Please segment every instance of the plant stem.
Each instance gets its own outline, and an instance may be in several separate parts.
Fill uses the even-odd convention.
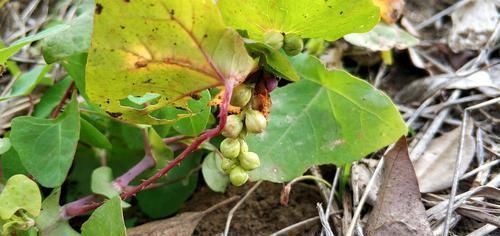
[[[225,84],[225,91],[223,100],[221,106],[219,116],[219,124],[214,128],[207,131],[202,134],[197,138],[182,152],[172,161],[166,166],[151,177],[129,191],[125,192],[121,194],[121,198],[124,200],[134,195],[164,175],[170,170],[182,162],[190,153],[194,151],[204,142],[218,135],[222,130],[226,124],[229,104],[232,94],[234,83],[232,80],[227,80]]]
[[[146,149],[146,155],[142,160],[123,175],[116,179],[114,183],[118,184],[123,189],[127,190],[120,195],[123,201],[125,200],[141,191],[166,174],[173,168],[178,165],[192,152],[198,149],[199,146],[204,142],[218,135],[222,130],[226,124],[230,99],[231,99],[234,85],[234,81],[230,79],[225,81],[225,93],[220,107],[219,116],[219,123],[215,128],[208,130],[195,139],[185,150],[158,172],[137,186],[130,188],[126,187],[131,181],[145,170],[151,167],[151,158],[154,166],[154,159],[152,155],[148,155],[148,151]],[[97,197],[94,195],[90,195],[74,202],[68,203],[62,207],[61,218],[66,219],[85,214],[101,206],[104,202],[96,202]]]
[[[88,211],[83,208],[86,206],[94,203],[99,200],[98,199],[95,195],[91,195],[87,196],[67,204],[61,207],[61,216],[60,216],[62,219],[67,220],[75,216],[86,214]]]
[[[50,117],[52,118],[56,118],[59,114],[60,113],[62,108],[64,105],[66,100],[71,97],[71,95],[75,87],[75,85],[74,81],[72,81],[62,98],[59,103],[54,109],[52,112]]]

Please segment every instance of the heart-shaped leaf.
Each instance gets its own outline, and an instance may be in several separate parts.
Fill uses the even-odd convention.
[[[64,112],[56,119],[52,120],[26,116],[15,118],[12,122],[11,141],[12,145],[17,152],[23,165],[35,178],[40,184],[46,187],[56,187],[62,185],[71,166],[78,142],[80,130],[80,120],[77,101],[74,97],[66,107]]]
[[[320,38],[333,41],[348,33],[361,32],[365,32],[371,29],[379,20],[379,9],[375,7],[371,0],[250,0],[234,2],[234,0],[219,0],[218,5],[221,11],[225,21],[228,25],[238,29],[246,30],[250,38],[262,41],[264,33],[268,31],[276,31],[286,33],[296,33],[305,38]]]
[[[55,188],[52,192],[42,203],[42,209],[40,214],[35,220],[37,227],[39,230],[39,235],[44,236],[58,235],[71,236],[79,236],[79,234],[69,225],[68,221],[60,219],[61,206],[59,205],[59,201],[61,192],[61,188]]]
[[[328,164],[342,165],[360,159],[366,155],[394,142],[401,136],[406,133],[407,129],[397,109],[387,96],[367,83],[343,71],[329,71],[314,57],[303,54],[292,58],[292,63],[303,79],[299,81],[276,90],[272,93],[273,105],[267,130],[257,136],[249,136],[248,141],[251,150],[255,150],[261,158],[261,166],[250,173],[251,180],[257,180],[262,179],[277,182],[285,182],[303,174],[311,165]]]
[[[239,82],[244,80],[255,63],[245,50],[242,39],[234,30],[226,28],[219,12],[213,1],[194,0],[190,1],[166,1],[144,0],[129,1],[97,0],[94,18],[94,30],[86,68],[86,89],[88,97],[113,117],[129,122],[151,124],[173,123],[177,119],[159,119],[151,116],[151,112],[167,106],[171,107],[186,108],[188,100],[198,92],[208,88],[223,85],[225,81],[230,79]],[[130,96],[144,96],[147,92],[161,95],[157,103],[148,105],[141,109],[121,105],[120,101]]]
[[[124,224],[124,220],[121,205],[121,201],[118,196],[109,200],[104,204],[94,211],[94,212],[86,222],[82,226],[82,236],[126,236],[126,229]]]
[[[32,216],[37,216],[40,214],[41,202],[41,194],[39,189],[36,183],[27,177],[23,175],[15,175],[8,180],[4,189],[0,195],[0,219],[7,220],[11,218],[18,210],[24,210]]]

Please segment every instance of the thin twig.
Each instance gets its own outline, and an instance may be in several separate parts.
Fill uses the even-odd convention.
[[[310,218],[296,223],[286,227],[282,229],[271,234],[270,236],[275,236],[282,235],[288,232],[299,228],[303,226],[311,223],[316,221],[320,219],[319,215],[314,217]],[[332,212],[331,211],[330,216],[341,213],[342,212]]]
[[[253,186],[249,189],[249,190],[244,196],[230,211],[227,218],[224,232],[223,236],[228,236],[230,227],[231,221],[236,211],[246,200],[259,186],[263,181],[261,181],[263,180],[259,181]]]
[[[449,228],[450,220],[453,210],[453,206],[455,198],[456,193],[458,188],[459,174],[459,167],[462,161],[463,157],[463,149],[465,141],[467,122],[469,122],[470,111],[477,109],[494,104],[500,102],[500,97],[492,99],[482,103],[468,107],[464,111],[462,126],[459,148],[456,161],[453,180],[453,183],[450,195],[445,221],[444,231],[443,232],[443,236],[447,236],[449,232]]]
[[[457,9],[462,7],[472,0],[463,0],[454,4],[438,13],[424,21],[414,27],[417,30],[419,30],[431,24],[441,18],[453,12]]]

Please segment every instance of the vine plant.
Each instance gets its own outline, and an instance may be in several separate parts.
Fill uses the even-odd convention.
[[[327,164],[345,165],[393,142],[408,131],[397,110],[388,97],[367,83],[342,70],[327,70],[315,56],[303,53],[304,41],[324,40],[334,41],[347,34],[369,31],[379,20],[379,9],[369,0],[251,0],[243,1],[221,0],[215,2],[210,0],[98,0],[94,2],[83,1],[74,20],[54,26],[0,50],[0,61],[13,75],[18,76],[10,95],[0,98],[4,100],[26,95],[45,78],[53,63],[62,64],[68,75],[47,90],[32,115],[13,119],[11,131],[0,140],[3,174],[6,184],[0,195],[0,234],[78,235],[69,225],[68,220],[95,210],[81,229],[82,235],[125,235],[122,207],[131,206],[127,199],[136,196],[139,208],[151,218],[163,217],[175,212],[195,188],[201,155],[206,155],[201,166],[206,183],[215,191],[223,191],[229,182],[238,187],[248,181],[264,180],[285,182],[301,175],[312,165]],[[47,66],[39,66],[24,74],[16,74],[14,65],[7,59],[23,47],[39,39]],[[44,201],[36,183],[53,191]],[[113,179],[113,173],[121,173],[119,177]],[[101,232],[105,226],[110,232]],[[60,207],[60,200],[67,202]]]

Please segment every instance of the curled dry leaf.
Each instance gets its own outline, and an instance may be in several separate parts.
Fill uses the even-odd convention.
[[[366,163],[360,162],[352,165],[352,179],[353,189],[356,188],[360,193],[364,192],[373,174],[373,168],[370,168]],[[371,205],[375,205],[378,191],[381,184],[381,178],[379,177],[375,179],[376,182],[372,188],[369,192],[367,198],[367,203]]]
[[[381,17],[383,21],[389,24],[394,24],[400,17],[403,12],[403,10],[405,5],[405,1],[403,0],[373,0],[373,3],[380,8]]]
[[[367,232],[369,236],[380,235],[433,235],[426,218],[425,209],[422,203],[417,180],[412,164],[409,157],[406,138],[402,137],[388,153],[385,157],[383,180],[381,185],[376,204],[368,219]]]
[[[423,101],[441,89],[459,89],[466,90],[470,89],[489,88],[486,95],[495,96],[500,93],[500,87],[493,79],[499,75],[494,74],[490,74],[485,71],[478,71],[478,72],[465,76],[460,77],[452,76],[433,76],[417,80],[407,86],[396,95],[395,100],[400,103],[406,103],[416,101],[421,102]]]
[[[433,192],[449,188],[452,184],[459,143],[461,128],[459,127],[450,132],[446,133],[432,141],[426,151],[414,163],[415,170],[419,183],[421,192],[424,193]],[[474,156],[475,150],[475,140],[470,134],[472,130],[472,126],[468,126],[466,131],[465,142],[463,147],[464,153],[461,166],[459,168],[459,174],[462,175],[468,167]]]
[[[497,9],[493,0],[483,0],[481,1],[471,1],[463,7],[456,10],[451,16],[453,22],[453,26],[449,36],[449,45],[452,50],[456,52],[467,50],[480,50],[485,46],[493,33],[497,24],[498,18]]]

